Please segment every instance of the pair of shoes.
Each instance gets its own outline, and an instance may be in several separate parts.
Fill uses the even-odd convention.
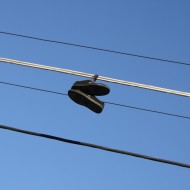
[[[96,98],[95,96],[102,96],[108,94],[110,91],[110,89],[105,85],[97,83],[95,83],[89,80],[85,80],[83,81],[79,81],[75,82],[71,89],[68,92],[69,97],[76,103],[86,107],[95,112],[96,113],[101,113],[104,107],[104,102],[101,101]]]

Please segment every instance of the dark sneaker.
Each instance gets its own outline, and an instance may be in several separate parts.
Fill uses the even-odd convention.
[[[80,90],[81,91],[89,95],[96,96],[101,96],[109,94],[110,90],[106,85],[99,83],[92,82],[91,80],[82,80],[84,81],[79,81],[75,82],[73,86],[72,85],[72,89]]]
[[[71,99],[76,103],[84,106],[97,113],[101,113],[104,107],[104,102],[102,102],[95,97],[90,95],[88,95],[79,90],[76,90],[72,89],[68,91],[68,94]]]

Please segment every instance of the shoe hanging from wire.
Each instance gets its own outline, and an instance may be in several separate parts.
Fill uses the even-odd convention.
[[[84,106],[96,113],[100,113],[103,111],[104,107],[104,102],[101,101],[94,96],[103,96],[109,94],[110,90],[109,87],[103,84],[99,83],[95,83],[96,79],[97,79],[98,75],[93,75],[95,76],[91,79],[93,80],[88,80],[76,81],[68,92],[69,97],[76,103],[80,105]]]

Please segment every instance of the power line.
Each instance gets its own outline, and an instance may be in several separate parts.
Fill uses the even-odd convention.
[[[41,133],[34,132],[20,129],[7,126],[3,125],[0,125],[1,130],[2,129],[14,131],[20,133],[22,133],[35,136],[46,138],[53,140],[55,140],[63,142],[77,145],[84,146],[92,148],[100,149],[102,150],[125,155],[136,157],[143,159],[159,162],[163,163],[177,166],[181,167],[190,168],[190,165],[188,164],[177,162],[169,160],[153,157],[136,153],[126,151],[117,149],[115,149],[103,146],[98,145],[85,142],[82,142],[74,140],[63,138],[55,136],[45,134]]]
[[[29,89],[33,90],[40,91],[44,92],[49,93],[60,95],[69,96],[67,94],[59,92],[57,92],[49,90],[42,89],[33,87],[31,87],[23,85],[12,83],[11,83],[0,81],[0,84],[8,85],[17,87]]]
[[[33,63],[10,59],[4,58],[0,58],[0,62],[2,62],[19,65],[29,67],[46,70],[63,73],[68,74],[85,77],[87,78],[91,78],[95,75],[93,74],[91,74],[77,71],[60,68],[49,66],[37,64]],[[169,89],[159,87],[148,85],[132,82],[122,80],[111,78],[106,77],[102,76],[98,76],[97,79],[100,80],[113,83],[130,86],[141,88],[145,89],[150,90],[161,92],[178,95],[183,96],[190,97],[190,93],[189,92],[185,92]]]
[[[159,111],[148,109],[138,107],[126,105],[116,103],[108,102],[105,101],[104,103],[106,103],[112,105],[123,107],[127,108],[134,109],[142,111],[150,112],[154,113],[159,114],[170,116],[181,118],[186,119],[190,119],[190,117],[176,114],[169,113],[165,112]]]
[[[24,35],[13,33],[6,32],[2,31],[0,31],[0,34],[2,34],[14,36],[25,38],[36,40],[47,42],[60,44],[72,46],[83,48],[95,50],[100,51],[111,53],[123,55],[135,57],[146,59],[148,59],[158,61],[166,62],[170,63],[183,65],[190,66],[190,64],[185,62],[179,61],[170,60],[166,59],[159,58],[147,56],[135,54],[119,51],[118,51],[107,49],[95,47],[84,45],[67,42],[65,42],[59,41],[46,39],[30,36]]]
[[[186,119],[190,119],[190,117],[186,116],[180,115],[164,112],[148,109],[138,107],[127,105],[120,104],[111,102],[104,101],[104,103],[116,106],[127,108],[134,109],[142,111],[150,112],[154,113],[159,114],[170,116]],[[57,94],[55,95],[60,95],[69,96],[65,93],[57,92],[43,89],[39,88],[31,87],[23,85],[16,84],[0,81],[0,84],[8,85],[17,87],[29,89],[33,90],[40,91],[48,93]]]

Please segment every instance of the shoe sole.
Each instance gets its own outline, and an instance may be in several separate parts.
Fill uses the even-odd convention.
[[[72,89],[68,91],[68,94],[71,99],[76,103],[86,107],[93,111],[93,112],[97,113],[101,113],[104,107],[104,102],[102,102],[96,98],[89,95],[87,95],[79,90],[76,90]]]

